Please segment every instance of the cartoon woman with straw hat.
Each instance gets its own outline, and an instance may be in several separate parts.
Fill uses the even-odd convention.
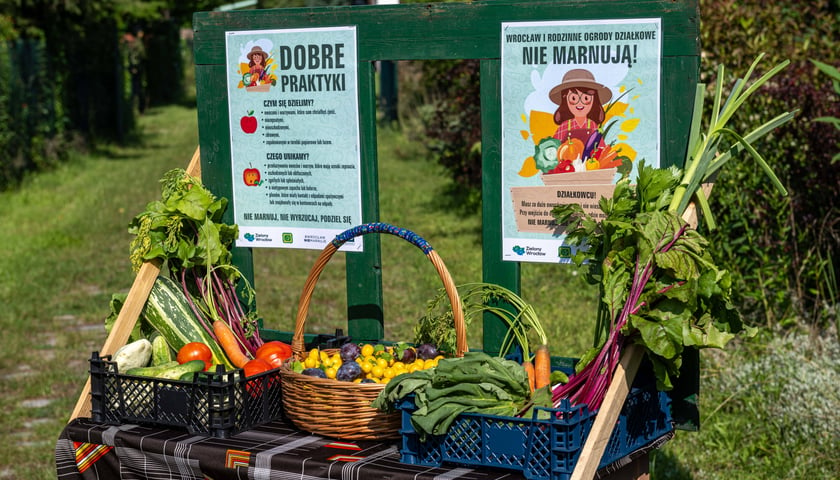
[[[584,163],[591,159],[597,160],[609,150],[598,130],[605,117],[604,105],[612,98],[612,92],[608,87],[596,82],[593,74],[586,69],[571,69],[563,77],[562,82],[549,92],[549,97],[558,107],[554,114],[554,122],[559,126],[552,137],[562,142],[558,152],[558,165],[548,173],[564,173],[591,169],[590,165]]]
[[[253,47],[247,55],[249,62],[249,80],[246,84],[249,86],[255,86],[266,82],[267,76],[265,65],[268,55],[259,45]]]

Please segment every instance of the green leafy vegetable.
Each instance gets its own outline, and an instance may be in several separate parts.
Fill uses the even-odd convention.
[[[133,218],[129,225],[129,233],[136,235],[130,245],[130,261],[136,271],[144,262],[159,259],[173,280],[179,283],[191,304],[192,309],[210,336],[215,339],[212,324],[214,320],[221,320],[228,324],[239,340],[242,347],[252,354],[262,343],[258,333],[253,289],[231,263],[233,243],[238,236],[238,226],[224,223],[222,219],[228,204],[227,198],[216,198],[197,177],[188,176],[183,169],[171,169],[161,179],[162,192],[160,200],[150,202],[144,211]]]
[[[528,360],[532,358],[531,345],[546,345],[548,341],[546,333],[533,307],[514,292],[496,284],[481,282],[475,282],[457,286],[464,314],[465,323],[469,325],[475,318],[489,312],[504,322],[508,328],[507,335],[503,340],[499,355],[503,356],[510,352],[514,346],[519,345],[523,352],[523,359]],[[428,304],[426,314],[415,329],[417,343],[431,342],[451,348],[450,343],[454,346],[454,329],[451,310],[446,303],[449,299],[443,288]],[[440,331],[434,336],[419,336],[423,331]]]
[[[428,435],[444,435],[458,415],[468,412],[511,417],[527,411],[534,406],[551,406],[551,399],[547,388],[538,395],[531,396],[526,372],[521,365],[514,361],[492,356],[482,352],[465,352],[464,357],[442,359],[435,368],[401,375],[390,381],[371,405],[375,408],[386,411],[392,411],[396,402],[411,394],[415,395],[414,401],[417,408],[410,419],[422,440]]]
[[[732,280],[727,270],[715,264],[706,239],[682,218],[691,198],[701,207],[707,227],[714,228],[714,222],[701,184],[712,180],[716,172],[736,153],[745,150],[759,163],[777,187],[784,191],[770,168],[751,143],[791,118],[793,114],[783,114],[742,136],[726,127],[726,123],[745,99],[783,67],[784,63],[772,69],[749,87],[743,89],[760,58],[749,69],[745,79],[737,81],[727,102],[721,108],[721,87],[717,86],[708,132],[701,135],[699,128],[704,86],[698,85],[685,171],[675,168],[655,169],[640,162],[635,186],[626,174],[616,183],[612,199],[601,199],[600,208],[606,216],[600,223],[584,212],[579,205],[556,206],[552,212],[559,224],[566,225],[567,242],[588,247],[579,249],[575,261],[580,265],[588,263],[587,279],[599,285],[601,293],[594,346],[582,357],[568,383],[553,387],[553,399],[556,406],[563,399],[586,404],[593,410],[600,406],[626,341],[641,344],[652,362],[659,389],[672,389],[672,379],[679,373],[685,348],[722,347],[738,333],[751,335],[754,330],[745,326],[731,301]],[[724,145],[723,139],[733,141],[732,146]]]
[[[202,185],[198,178],[186,175],[184,169],[173,169],[164,174],[161,180],[162,190],[161,199],[149,203],[144,211],[132,219],[129,225],[129,233],[136,235],[130,245],[130,260],[136,272],[144,261],[158,259],[166,262],[174,275],[196,266],[207,267],[230,264],[231,255],[230,248],[238,235],[238,226],[222,223],[222,216],[228,204],[226,199],[218,199]]]

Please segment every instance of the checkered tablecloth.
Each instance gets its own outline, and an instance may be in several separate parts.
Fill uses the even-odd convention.
[[[57,477],[62,480],[99,479],[214,479],[275,479],[328,480],[401,479],[517,480],[525,478],[517,472],[453,467],[435,468],[401,463],[397,443],[369,441],[361,442],[346,442],[301,432],[281,422],[276,422],[259,426],[226,439],[192,435],[182,430],[132,425],[113,426],[97,423],[85,418],[74,419],[65,427],[56,445]]]

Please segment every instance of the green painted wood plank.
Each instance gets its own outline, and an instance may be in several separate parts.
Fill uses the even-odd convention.
[[[661,17],[663,30],[661,158],[663,166],[681,163],[684,156],[699,62],[699,9],[697,0],[621,0],[608,2],[595,0],[506,0],[465,3],[411,4],[383,6],[327,7],[226,12],[198,12],[194,17],[196,71],[199,111],[199,131],[205,184],[219,195],[232,196],[227,110],[224,35],[226,31],[357,25],[359,69],[361,145],[362,153],[363,216],[365,222],[379,220],[376,149],[376,115],[372,61],[389,60],[481,58],[483,184],[483,219],[499,218],[501,205],[500,38],[501,22]],[[367,236],[365,253],[347,254],[348,317],[350,335],[362,339],[381,339],[383,332],[380,244],[378,236]],[[483,224],[483,279],[520,292],[520,267],[518,263],[501,261],[501,224],[486,220]],[[698,389],[699,370],[696,364],[685,369],[678,390],[690,414],[697,414],[696,405],[690,404]],[[485,318],[483,343],[486,351],[497,351],[505,329],[498,319]],[[250,249],[236,249],[234,260],[252,281],[252,258]],[[271,332],[278,338],[285,338],[283,332]]]
[[[497,60],[483,60],[480,66],[481,81],[482,169],[482,214],[484,219],[497,219],[501,217],[501,123],[501,105],[498,100],[501,94],[501,62]],[[502,224],[497,221],[482,221],[483,246],[482,251],[482,273],[483,281],[500,285],[520,294],[520,265],[516,262],[506,262],[502,260]],[[483,321],[482,341],[484,350],[491,353],[498,353],[507,330],[505,324],[497,317],[491,314],[485,314]]]
[[[693,96],[692,92],[699,81],[699,46],[696,55],[663,58],[663,70],[661,91],[662,95],[662,121],[661,132],[662,146],[661,167],[674,165],[682,167],[686,152],[693,107]]]
[[[356,341],[374,341],[384,338],[384,322],[381,266],[381,240],[379,235],[373,234],[364,236],[365,247],[363,252],[346,253],[346,276],[348,311],[348,334]],[[379,221],[378,162],[377,154],[375,74],[373,64],[368,62],[360,62],[358,67],[359,75],[359,85],[361,169],[362,206],[363,223]]]
[[[500,58],[500,22],[516,21],[579,20],[607,18],[638,18],[663,17],[663,55],[668,56],[689,55],[696,49],[699,30],[697,3],[693,0],[579,1],[542,0],[518,1],[507,0],[464,3],[404,4],[396,5],[323,7],[222,12],[199,12],[194,15],[195,57],[198,64],[224,63],[224,31],[357,25],[360,61],[425,59]]]

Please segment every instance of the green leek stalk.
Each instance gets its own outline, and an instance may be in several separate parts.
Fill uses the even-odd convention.
[[[736,81],[732,91],[721,108],[723,93],[721,81],[724,75],[724,66],[718,68],[718,82],[715,89],[714,102],[707,132],[701,135],[701,118],[703,109],[705,84],[698,84],[696,90],[694,108],[682,179],[675,191],[668,210],[681,216],[693,198],[699,207],[708,228],[712,231],[716,226],[707,198],[700,186],[713,180],[718,170],[734,155],[746,150],[765,172],[771,182],[782,195],[787,195],[787,191],[766,161],[751,144],[794,117],[796,111],[783,113],[754,129],[745,135],[740,135],[726,125],[739,107],[757,90],[780,71],[788,65],[789,61],[782,62],[767,72],[745,89],[746,85],[764,54],[760,54],[754,61],[743,78]],[[721,141],[727,138],[733,141],[732,146],[720,152]]]

